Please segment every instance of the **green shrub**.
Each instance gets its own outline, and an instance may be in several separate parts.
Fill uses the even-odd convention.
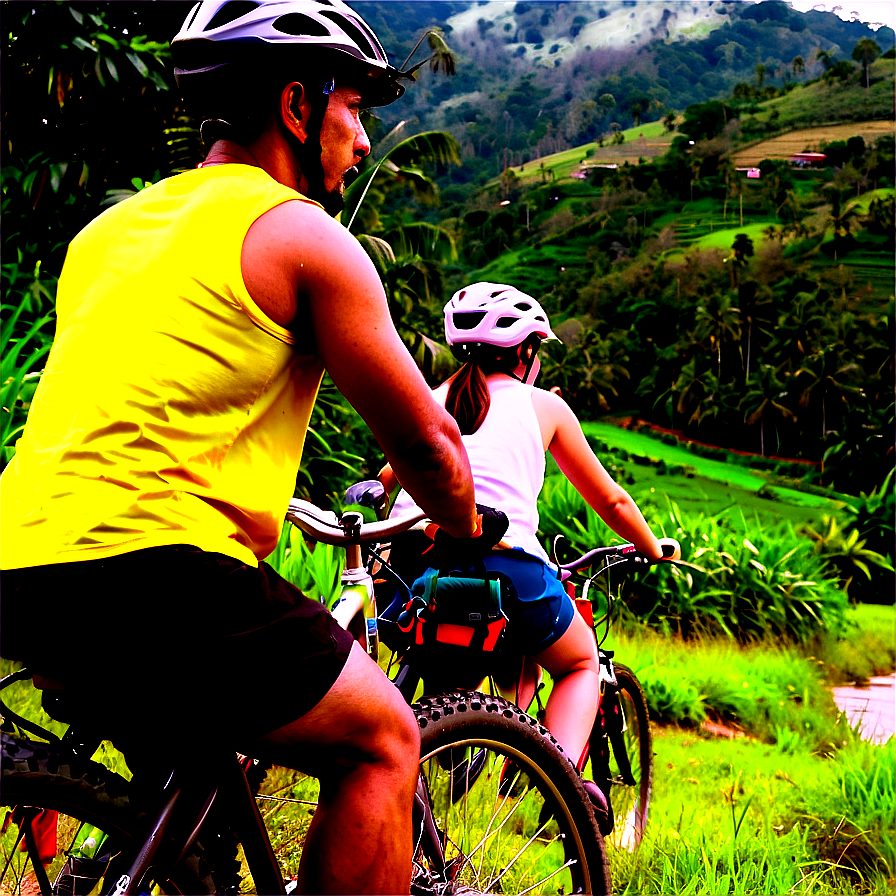
[[[0,470],[10,461],[15,452],[15,444],[22,432],[31,402],[52,343],[55,315],[53,309],[56,284],[56,278],[41,277],[40,264],[31,270],[22,266],[22,257],[19,251],[18,261],[3,264],[2,269],[5,302],[2,306],[2,327],[0,331],[0,382],[2,390],[0,413]]]
[[[623,592],[637,615],[655,628],[689,637],[701,633],[723,633],[729,638],[744,641],[768,635],[787,636],[804,642],[820,629],[841,632],[849,601],[823,559],[814,552],[811,542],[800,537],[789,522],[768,526],[729,518],[735,507],[715,519],[702,514],[684,514],[671,502],[664,512],[654,506],[655,495],[634,496],[654,531],[680,540],[683,564],[658,564],[646,573],[624,583]],[[556,534],[563,535],[561,560],[603,544],[619,543],[618,539],[562,476],[547,478],[540,502],[541,530],[550,542]]]
[[[604,646],[615,651],[618,660],[633,669],[643,687],[653,719],[659,723],[693,727],[708,719],[724,722],[784,751],[831,753],[843,739],[843,726],[824,677],[825,665],[792,647],[783,647],[769,639],[743,646],[729,640],[698,637],[687,641],[636,627],[629,618],[624,628],[615,624]]]

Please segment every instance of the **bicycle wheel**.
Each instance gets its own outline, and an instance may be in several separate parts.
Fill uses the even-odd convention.
[[[54,747],[2,733],[2,787],[0,803],[5,808],[0,847],[0,893],[91,893],[103,881],[115,880],[124,870],[125,856],[129,856],[135,835],[141,828],[141,816],[130,806],[128,781],[97,763],[78,759],[68,752],[56,751]],[[160,884],[163,892],[191,894],[215,893],[214,884],[209,876],[199,878],[197,858],[179,864],[176,877]],[[99,831],[106,835],[96,859],[73,861],[69,855],[85,824],[99,830],[90,832],[95,841],[100,841]],[[30,823],[28,806],[48,810],[38,822]]]
[[[598,829],[591,803],[572,764],[548,732],[526,713],[504,699],[475,692],[457,692],[426,698],[414,705],[421,731],[421,791],[429,799],[438,833],[431,832],[443,845],[446,868],[439,867],[438,857],[426,848],[427,834],[423,831],[418,842],[412,893],[581,893],[610,894],[610,878],[602,836]]]
[[[632,851],[640,844],[647,824],[653,776],[653,754],[647,702],[640,684],[632,671],[624,665],[614,664],[618,690],[615,700],[612,693],[608,693],[606,699],[607,706],[601,708],[592,738],[592,757],[596,757],[602,771],[594,770],[594,779],[606,790],[615,821],[613,832],[607,839],[613,846]]]

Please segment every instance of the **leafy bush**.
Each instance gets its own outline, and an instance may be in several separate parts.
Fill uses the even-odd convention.
[[[824,514],[821,527],[817,530],[811,526],[806,526],[803,530],[813,543],[816,552],[825,564],[838,578],[844,591],[847,591],[850,585],[857,576],[862,577],[868,582],[872,582],[872,570],[879,569],[892,580],[893,567],[884,556],[866,547],[866,540],[859,537],[860,533],[857,528],[849,529],[840,526],[835,518]],[[893,600],[893,593],[891,589],[889,599]]]
[[[869,602],[892,603],[896,594],[896,576],[893,571],[894,547],[896,540],[896,495],[893,488],[894,470],[890,470],[879,489],[875,488],[869,494],[861,493],[859,497],[850,499],[846,509],[861,539],[865,540],[866,548],[887,558],[890,568],[878,563],[871,568],[870,585],[863,593],[863,598]]]
[[[309,544],[300,530],[291,524],[285,524],[277,548],[266,560],[281,576],[301,590],[309,598],[321,600],[330,607],[339,591],[343,559],[343,549],[321,543]]]
[[[683,564],[659,564],[637,580],[623,583],[623,593],[636,614],[654,628],[690,637],[700,633],[721,633],[734,640],[745,641],[770,635],[805,641],[822,628],[837,633],[842,630],[849,601],[823,559],[815,553],[809,540],[800,537],[789,522],[767,527],[755,522],[728,519],[731,510],[717,519],[702,514],[684,514],[671,502],[664,512],[652,505],[652,495],[634,496],[654,531],[681,541]],[[561,542],[561,559],[603,544],[619,543],[617,538],[563,477],[550,477],[545,484],[540,503],[541,530],[549,539],[560,533],[569,543]]]
[[[4,264],[2,270],[6,299],[11,303],[2,305],[2,328],[0,332],[0,381],[2,392],[0,412],[0,469],[6,466],[15,453],[15,443],[20,435],[53,338],[55,278],[42,278],[39,263],[31,272],[21,266],[21,252],[17,261]]]
[[[781,751],[794,750],[829,753],[843,738],[837,710],[824,679],[825,665],[792,647],[783,647],[769,640],[742,646],[731,641],[699,637],[686,641],[631,627],[626,632],[612,631],[605,646],[615,650],[619,660],[634,670],[644,688],[652,718],[660,723],[693,727],[709,719],[726,723],[768,743],[775,743]]]

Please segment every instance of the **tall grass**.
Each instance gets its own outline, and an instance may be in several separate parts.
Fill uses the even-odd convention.
[[[669,500],[665,508],[657,507],[654,494],[635,496],[653,530],[681,541],[683,565],[659,564],[633,582],[626,582],[624,591],[642,618],[658,630],[690,636],[701,633],[720,634],[741,642],[771,634],[805,641],[821,628],[837,634],[842,630],[848,605],[847,595],[839,588],[837,579],[806,538],[802,538],[789,523],[768,524],[755,520],[749,522],[733,507],[720,514],[686,513]],[[561,533],[567,541],[562,550],[569,554],[581,553],[596,546],[620,541],[563,476],[546,479],[540,502],[541,528],[545,534]]]
[[[644,841],[637,853],[612,853],[614,889],[617,894],[720,893],[756,894],[893,893],[893,787],[896,741],[884,747],[869,745],[849,734],[847,746],[831,757],[785,754],[746,738],[735,741],[702,740],[679,730],[669,729],[655,732],[656,764],[654,798]]]
[[[666,637],[646,629],[637,629],[630,620],[626,630],[611,632],[603,646],[614,650],[619,661],[633,669],[643,686],[654,723],[697,728],[707,721],[722,723],[772,745],[786,753],[832,753],[843,744],[845,723],[834,702],[826,678],[826,662],[813,656],[805,656],[794,646],[784,646],[769,640],[742,646],[729,641],[702,637],[686,641]]]

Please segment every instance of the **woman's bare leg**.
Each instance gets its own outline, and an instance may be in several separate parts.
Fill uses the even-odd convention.
[[[584,751],[597,713],[599,698],[599,667],[598,652],[593,632],[578,611],[565,633],[552,646],[530,658],[549,671],[553,679],[553,688],[546,705],[544,723],[574,762],[578,763]]]

